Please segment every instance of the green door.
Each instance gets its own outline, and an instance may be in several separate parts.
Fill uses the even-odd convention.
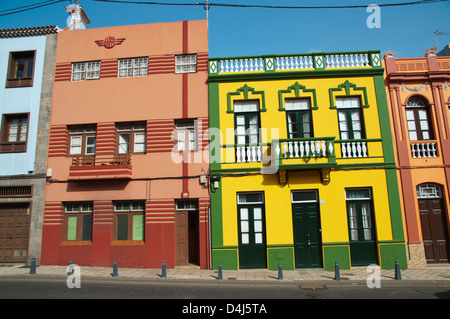
[[[377,249],[375,237],[372,209],[372,201],[347,201],[347,207],[349,228],[350,244],[351,262],[352,266],[364,266],[377,263]]]
[[[321,243],[320,228],[319,209],[317,201],[314,202],[292,203],[293,219],[294,249],[295,257],[295,268],[313,268],[322,267],[322,258]],[[303,196],[308,195],[304,191]],[[295,194],[293,194],[293,198],[295,198]]]
[[[238,226],[239,236],[239,265],[241,269],[258,268],[267,268],[266,263],[266,249],[265,234],[264,211],[264,205],[238,205],[238,218],[239,222]]]

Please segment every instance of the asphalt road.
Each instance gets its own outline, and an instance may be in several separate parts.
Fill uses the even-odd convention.
[[[450,299],[450,281],[432,281],[424,282],[402,281],[389,281],[381,282],[381,287],[369,289],[365,282],[336,281],[312,282],[267,282],[245,281],[196,281],[159,279],[161,280],[138,280],[118,278],[101,279],[85,278],[79,282],[80,288],[68,288],[66,277],[0,277],[0,299],[64,299],[68,300],[79,299],[111,299],[115,300],[124,299],[144,299],[148,300],[145,305],[165,308],[169,318],[175,318],[188,317],[188,313],[200,317],[207,316],[216,318],[242,316],[250,317],[256,313],[263,318],[271,318],[274,313],[278,319],[283,311],[288,315],[302,305],[302,300],[343,299],[351,300],[360,299],[370,300],[377,299],[389,300],[404,299],[412,300],[423,299]],[[320,311],[326,311],[325,307]]]

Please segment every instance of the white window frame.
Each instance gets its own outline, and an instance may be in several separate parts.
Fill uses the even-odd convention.
[[[118,64],[118,77],[121,78],[140,77],[144,77],[148,75],[148,57],[138,57],[140,58],[119,59]]]
[[[175,122],[175,126],[177,134],[177,151],[186,151],[186,134],[188,139],[188,151],[197,151],[197,120],[179,120]]]
[[[72,82],[82,81],[86,80],[99,79],[100,77],[101,61],[90,61],[88,62],[80,62],[72,63],[72,69],[71,78]]]
[[[179,74],[184,73],[196,73],[197,71],[197,55],[195,54],[187,54],[183,55],[176,55],[175,58],[175,73]]]

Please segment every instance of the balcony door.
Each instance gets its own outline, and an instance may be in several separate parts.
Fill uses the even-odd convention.
[[[236,155],[236,162],[255,162],[260,160],[261,156],[259,147],[260,139],[260,129],[259,100],[245,100],[243,101],[234,101],[235,123],[235,133]]]
[[[298,138],[309,138],[314,136],[313,131],[311,111],[310,102],[310,98],[297,98],[293,99],[285,99],[285,105],[287,121],[288,137],[289,139]]]

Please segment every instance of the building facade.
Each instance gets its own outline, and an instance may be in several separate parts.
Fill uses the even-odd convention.
[[[77,265],[112,266],[115,259],[120,267],[144,267],[159,268],[165,261],[167,267],[192,265],[203,268],[209,268],[208,218],[209,199],[206,175],[208,171],[208,156],[203,156],[203,150],[208,141],[202,138],[208,127],[208,104],[207,71],[208,45],[206,21],[185,21],[68,31],[61,34],[58,40],[48,158],[48,181],[46,190],[43,232],[42,264],[54,264],[67,265],[72,258]]]
[[[406,253],[393,145],[384,85],[383,69],[379,51],[368,51],[284,56],[265,56],[234,58],[215,58],[209,60],[209,84],[211,143],[210,147],[211,191],[212,267],[217,268],[219,263],[226,269],[262,268],[276,269],[280,263],[284,269],[324,267],[333,270],[337,261],[343,270],[355,266],[377,264],[384,268],[393,268],[396,261],[406,268]]]
[[[450,254],[449,225],[449,177],[450,151],[449,136],[450,118],[449,114],[450,98],[450,57],[438,57],[434,51],[429,50],[424,58],[397,58],[390,52],[385,55],[384,60],[386,71],[386,88],[397,161],[400,190],[402,197],[402,207],[407,241],[408,263],[410,268],[425,268],[428,263],[448,263]]]
[[[54,64],[58,27],[53,26],[0,30],[0,176],[0,262],[30,262],[32,258],[40,259],[45,186],[48,131],[48,125],[50,117],[53,82]]]

